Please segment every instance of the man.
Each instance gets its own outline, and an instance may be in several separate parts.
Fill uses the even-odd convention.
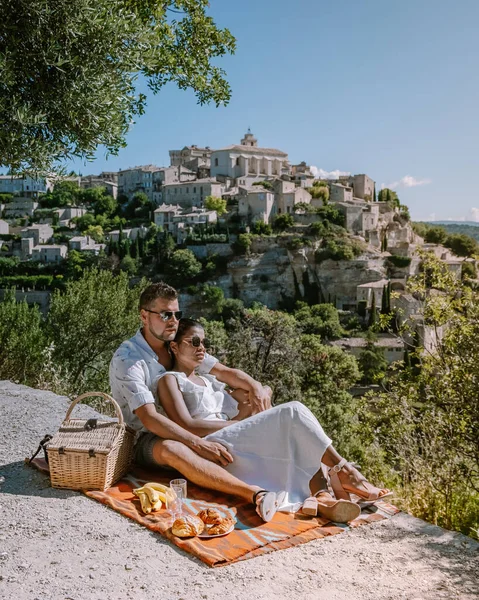
[[[179,471],[187,478],[200,486],[233,494],[255,503],[258,487],[248,485],[229,474],[223,467],[228,465],[233,459],[227,448],[218,443],[207,441],[189,432],[158,411],[155,404],[159,376],[172,367],[172,360],[167,345],[175,336],[181,316],[176,289],[162,282],[147,286],[140,298],[140,317],[143,325],[133,337],[122,343],[114,355],[110,364],[110,383],[112,394],[121,407],[126,423],[138,432],[135,448],[135,462],[146,467],[169,466]],[[232,388],[239,388],[247,392],[253,413],[270,408],[270,389],[266,388],[242,371],[224,366],[214,357],[206,354],[200,370],[204,373],[210,373]]]

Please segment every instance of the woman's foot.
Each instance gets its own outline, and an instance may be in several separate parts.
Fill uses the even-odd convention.
[[[349,500],[341,499],[337,500],[327,491],[320,491],[316,496],[318,507],[318,514],[323,517],[338,523],[346,523],[351,521],[358,517],[361,511],[359,505]]]
[[[272,520],[278,509],[284,501],[286,493],[284,492],[272,492],[265,490],[257,490],[253,496],[253,503],[255,506],[257,514],[261,517],[264,522],[268,522]]]
[[[393,495],[393,492],[384,488],[379,488],[369,483],[363,475],[350,463],[343,459],[336,465],[328,470],[335,495],[340,498],[349,499],[349,494],[354,494],[364,501],[373,502]]]

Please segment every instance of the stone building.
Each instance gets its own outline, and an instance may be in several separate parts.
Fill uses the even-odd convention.
[[[205,179],[198,179],[188,182],[181,182],[166,184],[162,185],[162,200],[167,204],[178,204],[183,207],[201,207],[208,196],[221,197],[225,189],[224,183],[219,182],[214,178],[207,178]]]
[[[154,216],[155,224],[162,227],[165,231],[171,233],[178,243],[182,243],[192,228],[199,225],[209,225],[217,222],[217,213],[214,211],[196,207],[186,209],[178,205],[173,205],[163,204],[154,211]]]
[[[389,281],[388,279],[382,279],[380,280],[357,285],[357,306],[361,303],[365,303],[364,305],[366,309],[371,309],[373,302],[373,296],[375,304],[377,310],[381,308],[383,292]]]
[[[307,163],[303,161],[297,165],[291,165],[291,176],[295,183],[297,185],[304,188],[312,187],[314,180],[314,175],[312,174],[310,166],[306,164]]]
[[[180,205],[168,204],[162,203],[154,212],[154,222],[158,227],[162,227],[165,231],[169,231],[169,225],[173,223],[173,216],[180,214],[183,209]]]
[[[46,224],[36,224],[22,229],[20,233],[22,238],[32,238],[34,242],[34,246],[48,242],[53,235],[54,231],[50,225]]]
[[[165,193],[164,186],[168,184],[177,183],[184,183],[193,181],[197,179],[196,172],[189,169],[181,165],[176,166],[163,167],[153,174],[153,202],[158,205],[165,201]]]
[[[358,174],[356,175],[352,175],[342,176],[338,178],[338,183],[352,188],[354,197],[365,200],[370,202],[374,200],[375,182],[368,176],[364,174]]]
[[[127,196],[130,200],[136,193],[141,192],[146,194],[149,200],[153,201],[153,174],[159,171],[161,169],[154,165],[145,165],[118,171],[118,194]]]
[[[186,146],[181,150],[170,150],[169,153],[171,166],[182,166],[196,173],[199,178],[209,177],[210,173],[211,157],[212,151],[208,146],[203,148],[194,145]]]
[[[39,245],[32,248],[32,259],[42,262],[49,263],[56,263],[60,262],[65,259],[68,251],[67,245]]]
[[[88,210],[84,207],[78,206],[71,206],[69,207],[64,207],[56,209],[53,212],[57,214],[59,219],[59,226],[65,226],[70,227],[72,219],[84,216]]]
[[[121,235],[122,239],[126,240],[127,239],[134,241],[138,237],[144,238],[147,234],[148,228],[142,225],[142,226],[122,230]],[[116,242],[120,240],[120,230],[113,230],[108,233],[110,241]]]
[[[48,179],[42,178],[35,179],[27,176],[0,175],[0,193],[5,193],[17,195],[26,198],[36,198],[41,195],[52,189],[52,184]]]
[[[33,216],[35,210],[38,208],[39,204],[38,202],[31,198],[18,197],[20,198],[15,198],[10,202],[6,204],[4,210],[6,218],[13,218],[18,217]]]
[[[345,218],[345,227],[348,232],[366,237],[368,233],[377,229],[379,218],[379,208],[377,203],[371,203],[361,200],[355,199],[347,202],[335,202],[334,206],[344,214]]]
[[[98,175],[94,175],[82,176],[80,180],[80,189],[89,189],[99,187],[104,187],[107,193],[114,198],[116,198],[118,194],[118,172],[103,172]]]
[[[248,186],[255,181],[273,179],[290,172],[290,167],[286,153],[276,149],[258,147],[257,140],[249,130],[239,145],[233,145],[211,152],[211,176],[221,178],[237,180],[237,185]]]
[[[304,187],[298,187],[292,182],[279,179],[274,181],[275,198],[276,214],[293,213],[294,211],[294,207],[299,203],[310,204],[312,200],[311,194]]]
[[[331,203],[353,201],[353,191],[352,187],[346,186],[342,184],[338,183],[331,183],[330,186],[330,199],[329,199]]]
[[[387,362],[390,363],[404,359],[405,344],[403,340],[396,336],[388,334],[379,334],[374,343],[375,348],[380,348]],[[364,338],[342,338],[342,339],[331,341],[330,345],[338,347],[358,358],[362,352],[366,349],[368,341]]]
[[[106,248],[106,244],[97,243],[89,236],[74,236],[69,241],[69,249],[74,250],[80,252],[84,252],[92,254],[96,256],[103,250]]]
[[[270,223],[277,213],[277,207],[275,201],[275,195],[274,191],[265,188],[259,185],[248,187],[240,187],[239,191],[238,210],[238,214],[246,223],[259,221],[265,223]]]

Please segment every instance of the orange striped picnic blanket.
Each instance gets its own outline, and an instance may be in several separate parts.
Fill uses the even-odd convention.
[[[86,495],[112,508],[125,516],[166,537],[175,545],[197,557],[211,567],[216,567],[251,558],[277,550],[288,548],[316,539],[338,534],[351,528],[385,519],[399,512],[397,508],[385,502],[380,501],[366,510],[354,521],[347,525],[331,523],[320,517],[315,518],[304,517],[299,514],[277,513],[271,522],[265,523],[258,517],[252,504],[245,503],[236,497],[205,489],[188,482],[188,498],[185,502],[185,512],[195,514],[206,507],[215,507],[225,515],[233,515],[237,521],[234,531],[223,537],[204,539],[199,538],[181,539],[172,534],[171,527],[173,519],[166,509],[147,515],[142,513],[138,498],[132,493],[133,489],[149,481],[156,481],[167,485],[176,472],[168,471],[148,471],[133,469],[131,473],[106,491],[84,491]],[[35,459],[32,464],[43,471],[48,468],[44,459]]]

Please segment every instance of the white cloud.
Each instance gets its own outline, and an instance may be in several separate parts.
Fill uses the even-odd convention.
[[[471,221],[478,222],[479,222],[479,208],[473,208],[475,207],[471,208]]]
[[[319,168],[315,166],[311,166],[310,169],[315,178],[326,179],[336,179],[341,176],[347,176],[351,174],[350,172],[346,172],[338,170],[331,171],[329,172],[325,170]]]
[[[387,188],[391,189],[404,188],[408,188],[413,187],[430,184],[432,181],[429,179],[418,179],[409,175],[407,175],[399,180],[388,184],[381,184],[381,189]]]

